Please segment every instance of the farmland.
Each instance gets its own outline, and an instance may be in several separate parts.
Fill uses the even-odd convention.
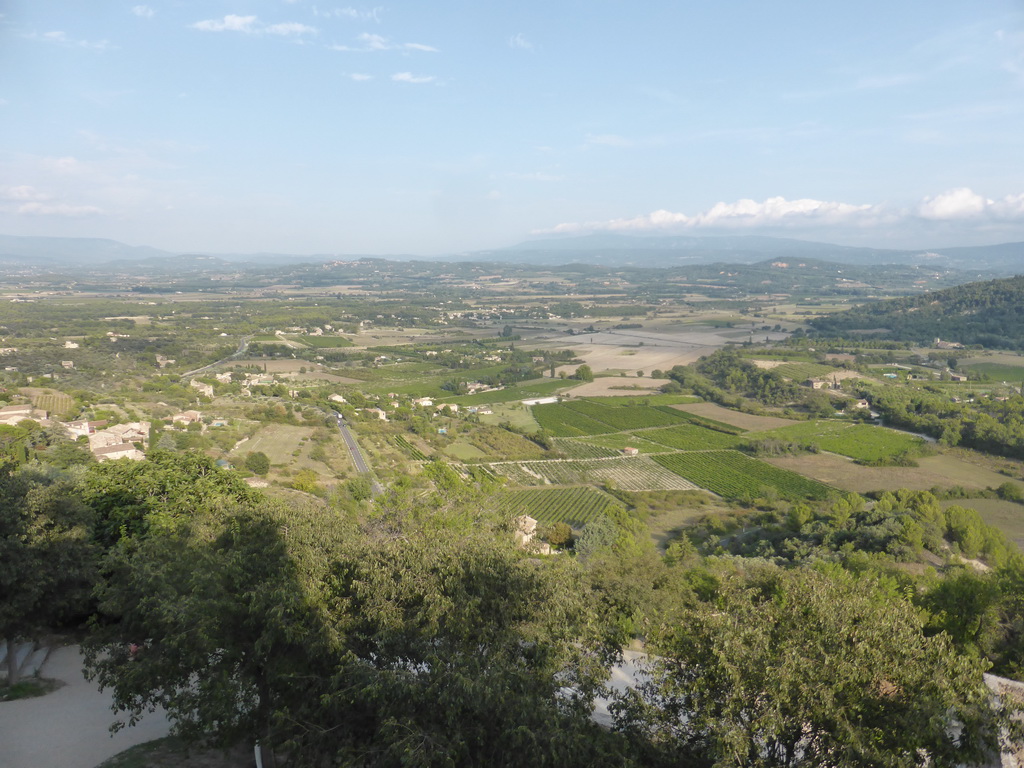
[[[513,485],[581,485],[595,483],[612,483],[615,487],[628,491],[663,490],[688,490],[696,487],[693,483],[655,463],[650,457],[639,456],[601,459],[561,460],[521,462],[493,463],[489,465],[492,470],[509,478]]]
[[[811,443],[826,451],[840,454],[861,462],[877,462],[903,455],[914,454],[921,451],[924,446],[924,440],[916,436],[882,427],[831,420],[817,420],[798,424],[783,428],[749,435],[753,437],[774,437],[786,440]]]
[[[534,417],[542,428],[555,437],[571,437],[612,433],[618,431],[614,428],[572,409],[561,403],[533,406]]]
[[[835,492],[830,487],[792,472],[780,469],[735,451],[713,451],[656,455],[652,460],[700,487],[707,489],[726,498],[739,499],[764,495],[766,488],[786,498],[801,498],[826,499]]]
[[[565,407],[612,427],[614,431],[621,431],[672,425],[685,421],[685,416],[665,406],[635,406],[615,407],[602,403],[583,400],[565,403]]]
[[[671,449],[645,439],[647,433],[615,433],[613,434],[592,436],[585,438],[563,438],[556,440],[557,450],[572,458],[589,458],[620,455],[623,449],[627,447],[634,447],[641,453],[651,453],[664,452]],[[589,449],[590,453],[585,454]]]
[[[56,417],[70,418],[76,415],[77,407],[74,399],[69,395],[59,392],[44,392],[34,396],[32,402],[35,407],[46,411]]]
[[[672,449],[687,450],[701,450],[735,448],[740,443],[740,439],[736,436],[709,429],[695,424],[683,424],[677,426],[659,429],[645,430],[642,434],[644,438]]]
[[[610,508],[617,505],[616,500],[604,493],[589,487],[574,487],[576,488],[525,489],[502,492],[497,503],[500,509],[517,515],[526,514],[542,523],[564,522],[578,528],[606,513]]]

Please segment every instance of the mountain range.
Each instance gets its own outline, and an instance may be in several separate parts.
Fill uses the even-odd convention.
[[[596,234],[583,236],[532,240],[504,248],[451,254],[429,258],[433,261],[492,262],[548,266],[581,263],[610,267],[637,266],[662,268],[713,263],[753,263],[769,259],[814,259],[850,265],[896,264],[928,266],[934,268],[983,270],[1008,275],[1024,272],[1024,243],[903,250],[848,246],[786,238],[751,236],[693,237],[685,236],[635,236],[615,234]],[[183,254],[145,246],[131,246],[114,240],[95,238],[32,237],[0,235],[0,267],[51,269],[170,267],[194,271],[249,265],[266,267],[367,258],[361,254],[283,254],[277,253]],[[407,254],[373,256],[393,260],[428,260]]]

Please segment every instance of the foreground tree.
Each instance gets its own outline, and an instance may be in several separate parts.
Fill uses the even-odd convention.
[[[8,684],[17,683],[18,673],[14,651],[18,640],[35,638],[70,617],[86,613],[95,572],[96,552],[92,539],[93,511],[76,498],[75,489],[69,482],[52,479],[28,470],[15,471],[13,462],[0,463],[0,637],[7,640]]]
[[[984,662],[955,654],[946,636],[925,637],[913,606],[870,582],[836,570],[826,574],[805,569],[787,570],[755,566],[749,575],[729,574],[721,580],[716,599],[682,610],[675,620],[656,628],[651,639],[660,656],[651,666],[652,681],[620,704],[621,727],[640,735],[660,759],[691,759],[694,765],[733,766],[952,766],[976,763],[996,752],[1003,718],[982,678]]]
[[[531,561],[512,545],[512,534],[468,513],[389,514],[359,526],[327,515],[320,506],[304,510],[270,509],[200,512],[185,523],[120,540],[112,552],[100,594],[103,619],[86,648],[89,674],[114,692],[115,703],[132,722],[154,706],[164,706],[185,739],[223,745],[255,740],[296,765],[430,766],[439,765],[524,766],[597,764],[615,754],[617,739],[589,722],[590,700],[608,670],[597,639],[587,632],[587,609],[574,564],[567,559],[550,564]]]

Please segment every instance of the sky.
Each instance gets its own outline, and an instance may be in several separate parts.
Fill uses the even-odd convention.
[[[301,0],[93,0],[0,0],[0,234],[99,237],[182,252],[431,255],[497,248],[534,238],[605,232],[644,235],[760,234],[878,247],[917,248],[1024,241],[1024,0],[883,2],[618,0],[408,0],[377,5]]]

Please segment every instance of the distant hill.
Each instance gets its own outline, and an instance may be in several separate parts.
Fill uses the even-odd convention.
[[[768,258],[783,259],[812,259],[850,265],[872,265],[889,264],[989,271],[1005,274],[1024,272],[1024,242],[983,246],[904,250],[869,248],[763,236],[727,236],[713,237],[663,236],[651,237],[603,233],[584,236],[533,240],[502,249],[476,252],[458,257],[473,260],[545,265],[580,263],[608,266],[625,266],[670,267],[721,262],[751,264]]]
[[[135,260],[165,258],[173,254],[146,246],[131,246],[114,240],[98,238],[31,237],[0,235],[0,263],[30,266],[63,266],[74,265],[91,266],[117,260]]]
[[[1010,278],[970,283],[912,297],[880,301],[852,310],[821,317],[809,322],[816,330],[829,334],[846,334],[856,331],[885,329],[882,335],[887,338],[926,344],[937,338],[966,345],[979,344],[993,348],[1024,349],[1024,275]]]
[[[751,264],[767,260],[818,260],[837,264],[918,266],[934,269],[960,269],[1006,275],[1024,272],[1024,243],[917,250],[896,250],[846,246],[794,239],[747,235],[708,237],[676,236],[645,236],[606,233],[581,236],[532,240],[505,248],[445,255],[427,259],[406,254],[377,255],[395,261],[489,262],[550,267],[569,264],[585,264],[602,267],[636,267],[669,268],[703,264]],[[209,253],[184,255],[146,246],[132,246],[110,239],[90,238],[26,237],[0,235],[0,266],[42,268],[88,268],[111,264],[119,269],[151,272],[165,268],[167,259],[182,256],[177,268],[205,270],[212,265],[203,259],[215,258],[241,266],[273,267],[364,258],[358,254]]]

